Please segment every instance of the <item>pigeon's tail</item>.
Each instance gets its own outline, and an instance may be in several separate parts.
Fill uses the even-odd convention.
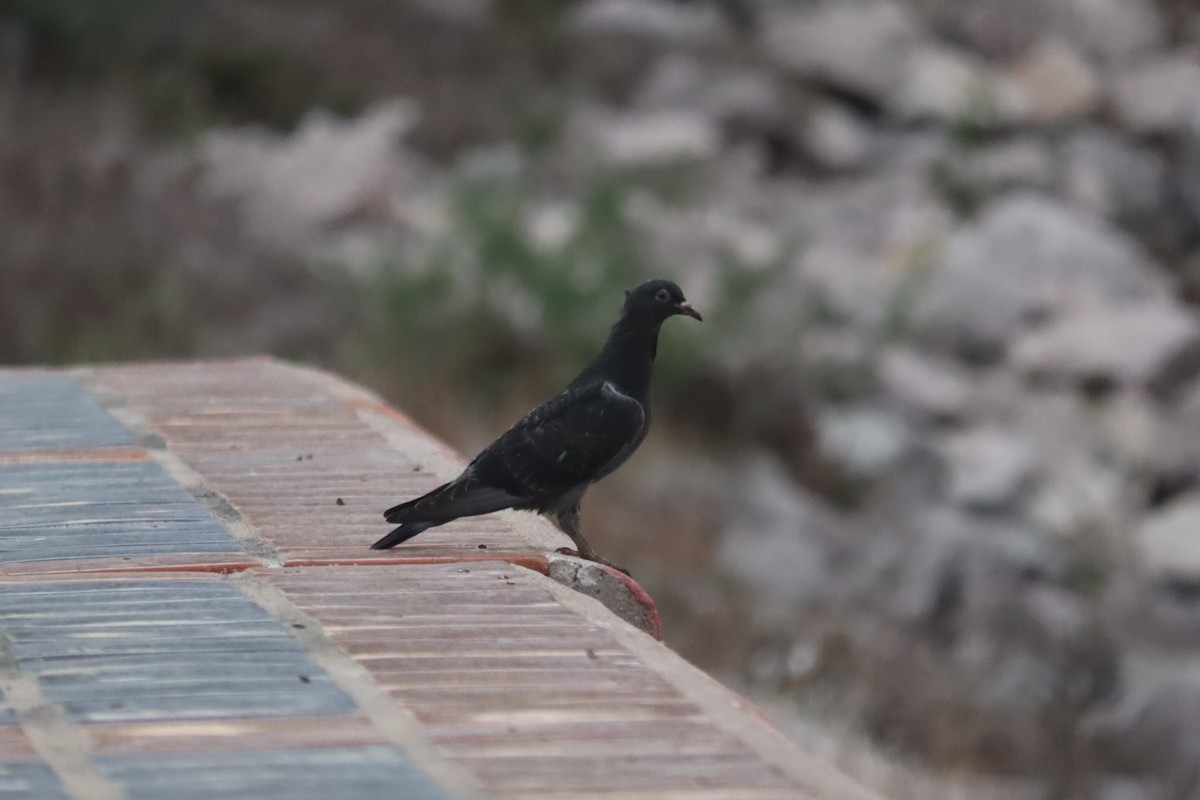
[[[430,526],[444,523],[465,516],[472,516],[489,513],[517,505],[526,499],[514,496],[501,489],[480,485],[474,477],[467,475],[439,487],[423,496],[388,509],[384,514],[386,521],[397,524],[431,522]]]
[[[482,486],[469,474],[465,474],[454,481],[443,485],[423,496],[388,509],[384,514],[386,521],[400,526],[373,544],[372,549],[379,550],[392,548],[428,529],[464,516],[474,516],[513,507],[524,500],[499,489]]]
[[[414,537],[420,533],[437,524],[432,522],[409,522],[401,525],[377,541],[371,546],[371,550],[380,550],[389,549]]]
[[[385,521],[392,523],[420,522],[426,515],[419,506],[427,506],[438,499],[451,484],[443,484],[425,495],[389,508],[384,513]]]

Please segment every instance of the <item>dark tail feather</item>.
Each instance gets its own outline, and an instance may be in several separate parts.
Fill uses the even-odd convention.
[[[414,537],[429,528],[433,527],[438,523],[426,522],[409,522],[401,525],[377,541],[371,546],[371,550],[380,550],[389,549]]]
[[[394,523],[401,523],[406,521],[403,518],[416,504],[430,499],[438,495],[451,484],[443,484],[425,495],[389,508],[384,513],[385,520]]]
[[[457,480],[439,487],[423,496],[388,509],[384,514],[386,521],[396,524],[411,523],[421,524],[432,519],[434,524],[441,524],[465,516],[474,516],[514,507],[526,499],[514,496],[499,488],[480,486],[472,480],[466,481]]]
[[[392,507],[385,512],[385,519],[389,522],[400,526],[373,544],[371,549],[378,550],[389,549],[411,538],[428,529],[461,517],[489,513],[516,505],[523,500],[497,488],[479,486],[477,481],[467,472],[456,480],[439,487],[423,496]]]

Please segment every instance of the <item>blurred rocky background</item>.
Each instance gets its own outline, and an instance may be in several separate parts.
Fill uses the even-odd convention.
[[[658,374],[656,430],[637,459],[590,494],[585,520],[600,551],[629,566],[661,604],[671,645],[761,703],[795,736],[894,798],[1180,799],[1200,797],[1200,100],[1200,12],[1194,0],[99,0],[0,0],[0,361],[53,363],[268,352],[321,365],[373,386],[458,447],[471,452],[569,377],[604,337],[625,288],[649,276],[675,277],[707,319],[702,326],[666,326]]]

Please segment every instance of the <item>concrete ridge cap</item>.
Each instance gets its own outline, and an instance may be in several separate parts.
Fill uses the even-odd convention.
[[[621,644],[642,661],[670,678],[670,682],[723,728],[766,761],[790,777],[805,785],[822,800],[886,800],[883,796],[865,787],[825,760],[810,753],[776,726],[757,705],[722,684],[713,677],[689,662],[664,643],[614,615],[598,601],[541,575],[540,582],[565,606],[608,629]]]

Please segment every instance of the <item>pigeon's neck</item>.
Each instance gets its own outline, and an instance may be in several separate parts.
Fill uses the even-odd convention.
[[[608,340],[594,364],[596,370],[595,377],[613,382],[623,392],[643,403],[649,399],[651,373],[657,350],[657,344],[661,321],[649,322],[622,317],[613,328]]]

